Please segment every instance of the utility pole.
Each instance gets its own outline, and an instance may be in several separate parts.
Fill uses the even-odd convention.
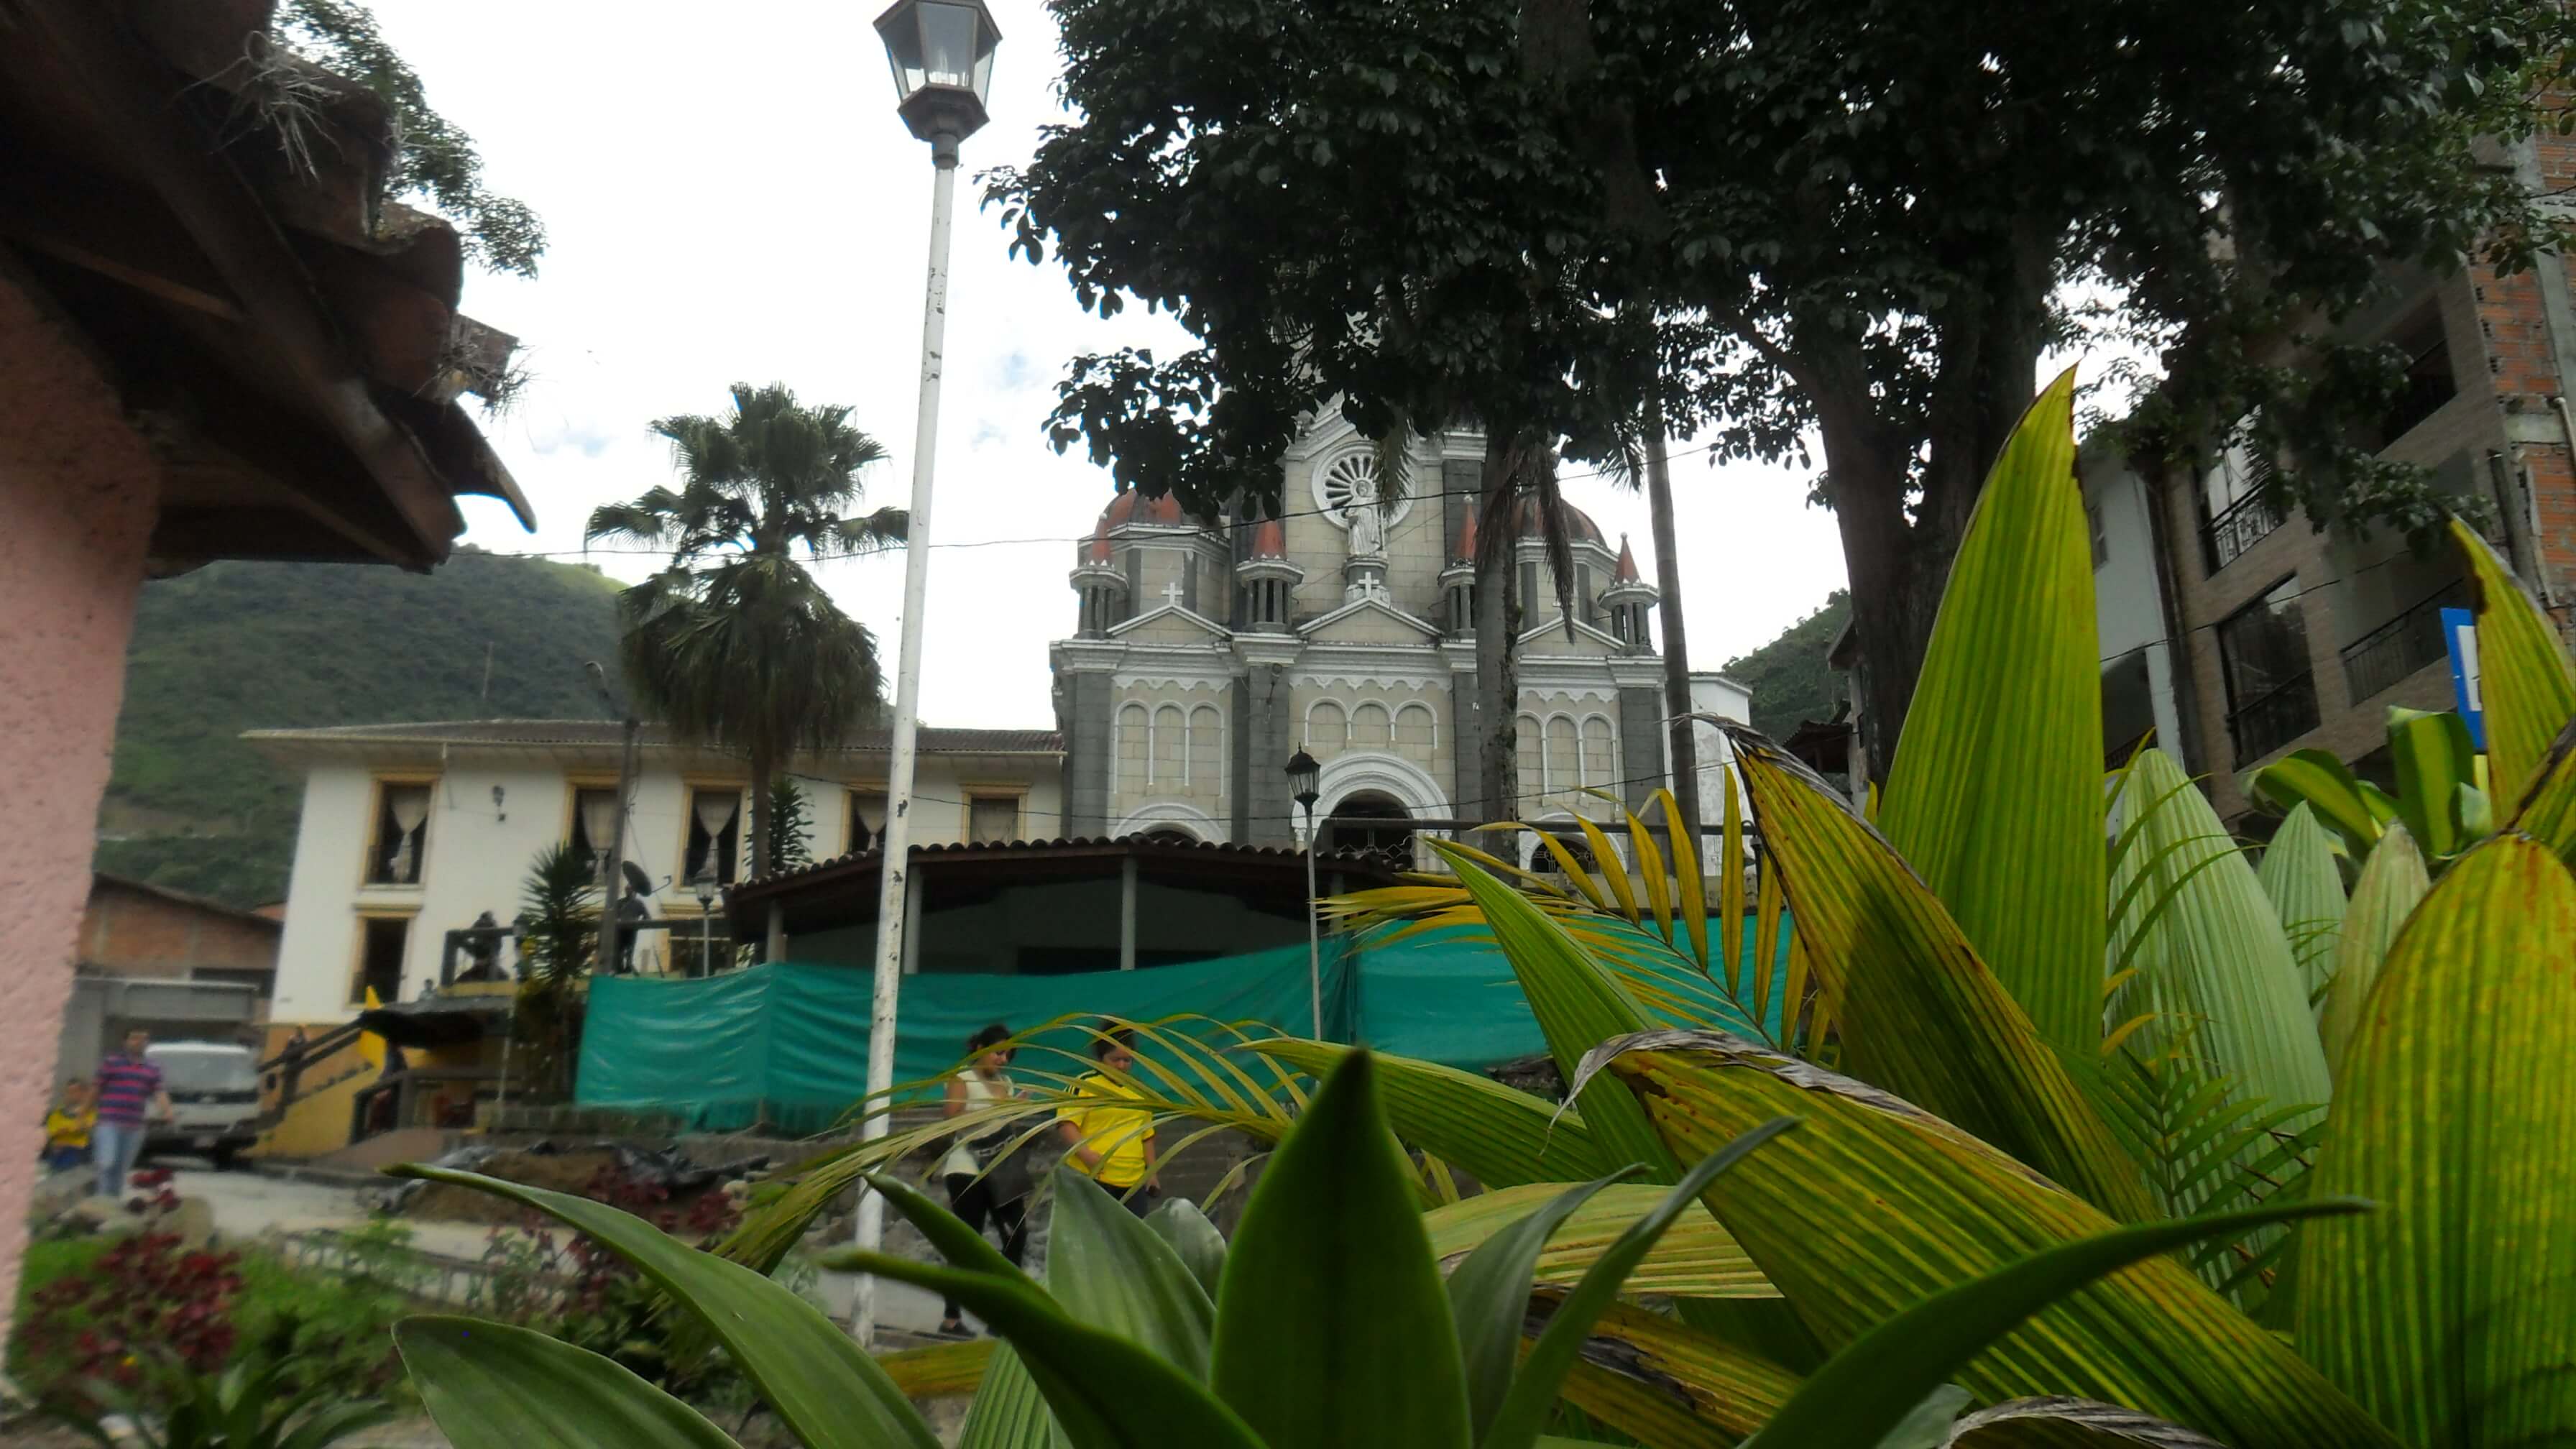
[[[622,716],[622,738],[616,799],[615,826],[607,855],[603,882],[598,956],[594,974],[601,976],[614,974],[619,957],[617,940],[622,933],[619,913],[624,862],[623,843],[628,830],[628,818],[639,726],[638,719],[620,704],[608,686],[603,667],[594,660],[584,665],[599,695],[612,715]]]

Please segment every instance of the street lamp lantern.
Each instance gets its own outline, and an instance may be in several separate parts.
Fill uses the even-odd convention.
[[[1320,948],[1315,855],[1317,843],[1313,810],[1320,796],[1320,764],[1301,746],[1285,765],[1292,796],[1303,810],[1306,828],[1306,863],[1310,949],[1310,998],[1312,1035],[1319,1040],[1324,1037],[1320,966]]]
[[[703,867],[692,879],[691,886],[692,892],[701,909],[702,914],[710,910],[718,892],[718,883],[711,867]]]
[[[1292,797],[1305,809],[1311,819],[1312,808],[1319,798],[1320,764],[1301,747],[1287,763],[1285,768],[1289,780]]]
[[[886,47],[899,100],[899,113],[916,139],[950,146],[984,126],[998,30],[982,0],[900,0],[874,22]]]

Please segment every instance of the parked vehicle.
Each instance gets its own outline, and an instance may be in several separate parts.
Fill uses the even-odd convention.
[[[169,1042],[150,1045],[147,1056],[161,1070],[174,1112],[173,1120],[153,1126],[146,1140],[145,1152],[185,1152],[207,1157],[218,1170],[230,1168],[237,1155],[256,1143],[260,1093],[257,1053],[244,1045],[212,1042]]]

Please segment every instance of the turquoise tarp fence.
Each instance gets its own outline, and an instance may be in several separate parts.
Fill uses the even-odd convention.
[[[864,1092],[871,985],[868,974],[847,966],[790,961],[700,980],[611,977],[592,980],[575,1101],[582,1106],[677,1115],[697,1130],[736,1130],[760,1124],[799,1133],[822,1130],[846,1113]],[[1309,953],[1300,945],[1208,961],[1122,972],[1039,975],[922,974],[905,978],[898,1019],[896,1083],[936,1078],[958,1063],[969,1035],[995,1021],[1022,1031],[1058,1018],[1112,1016],[1134,1021],[1203,1018],[1187,1031],[1205,1041],[1233,1040],[1217,1023],[1245,1024],[1256,1034],[1310,1035]],[[1545,1042],[1508,963],[1481,928],[1462,926],[1403,939],[1327,937],[1324,964],[1325,1035],[1364,1042],[1384,1052],[1474,1070],[1544,1052]],[[1669,965],[1665,947],[1641,943],[1632,960],[1685,1009],[1660,1013],[1677,1022],[1714,1020],[1745,1031],[1744,1019],[1714,984]],[[1040,1035],[1034,1044],[1082,1053],[1088,1040],[1078,1029]],[[1022,1058],[1027,1065],[1060,1070],[1066,1060],[1041,1052]],[[1773,988],[1785,974],[1788,943],[1784,921]],[[1777,1032],[1777,1005],[1764,1025]]]

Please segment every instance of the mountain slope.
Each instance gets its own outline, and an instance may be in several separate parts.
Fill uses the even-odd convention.
[[[1752,689],[1751,722],[1756,729],[1776,740],[1786,740],[1802,720],[1832,720],[1839,706],[1844,688],[1840,675],[1829,667],[1825,656],[1850,614],[1848,592],[1836,589],[1818,609],[1760,648],[1727,663],[1722,672]]]
[[[497,556],[467,547],[426,577],[370,566],[222,563],[145,587],[128,655],[126,689],[95,860],[97,868],[249,906],[283,898],[292,849],[302,781],[248,749],[238,737],[248,729],[491,717],[594,717],[604,712],[581,666],[592,659],[615,670],[617,584],[589,567]]]

